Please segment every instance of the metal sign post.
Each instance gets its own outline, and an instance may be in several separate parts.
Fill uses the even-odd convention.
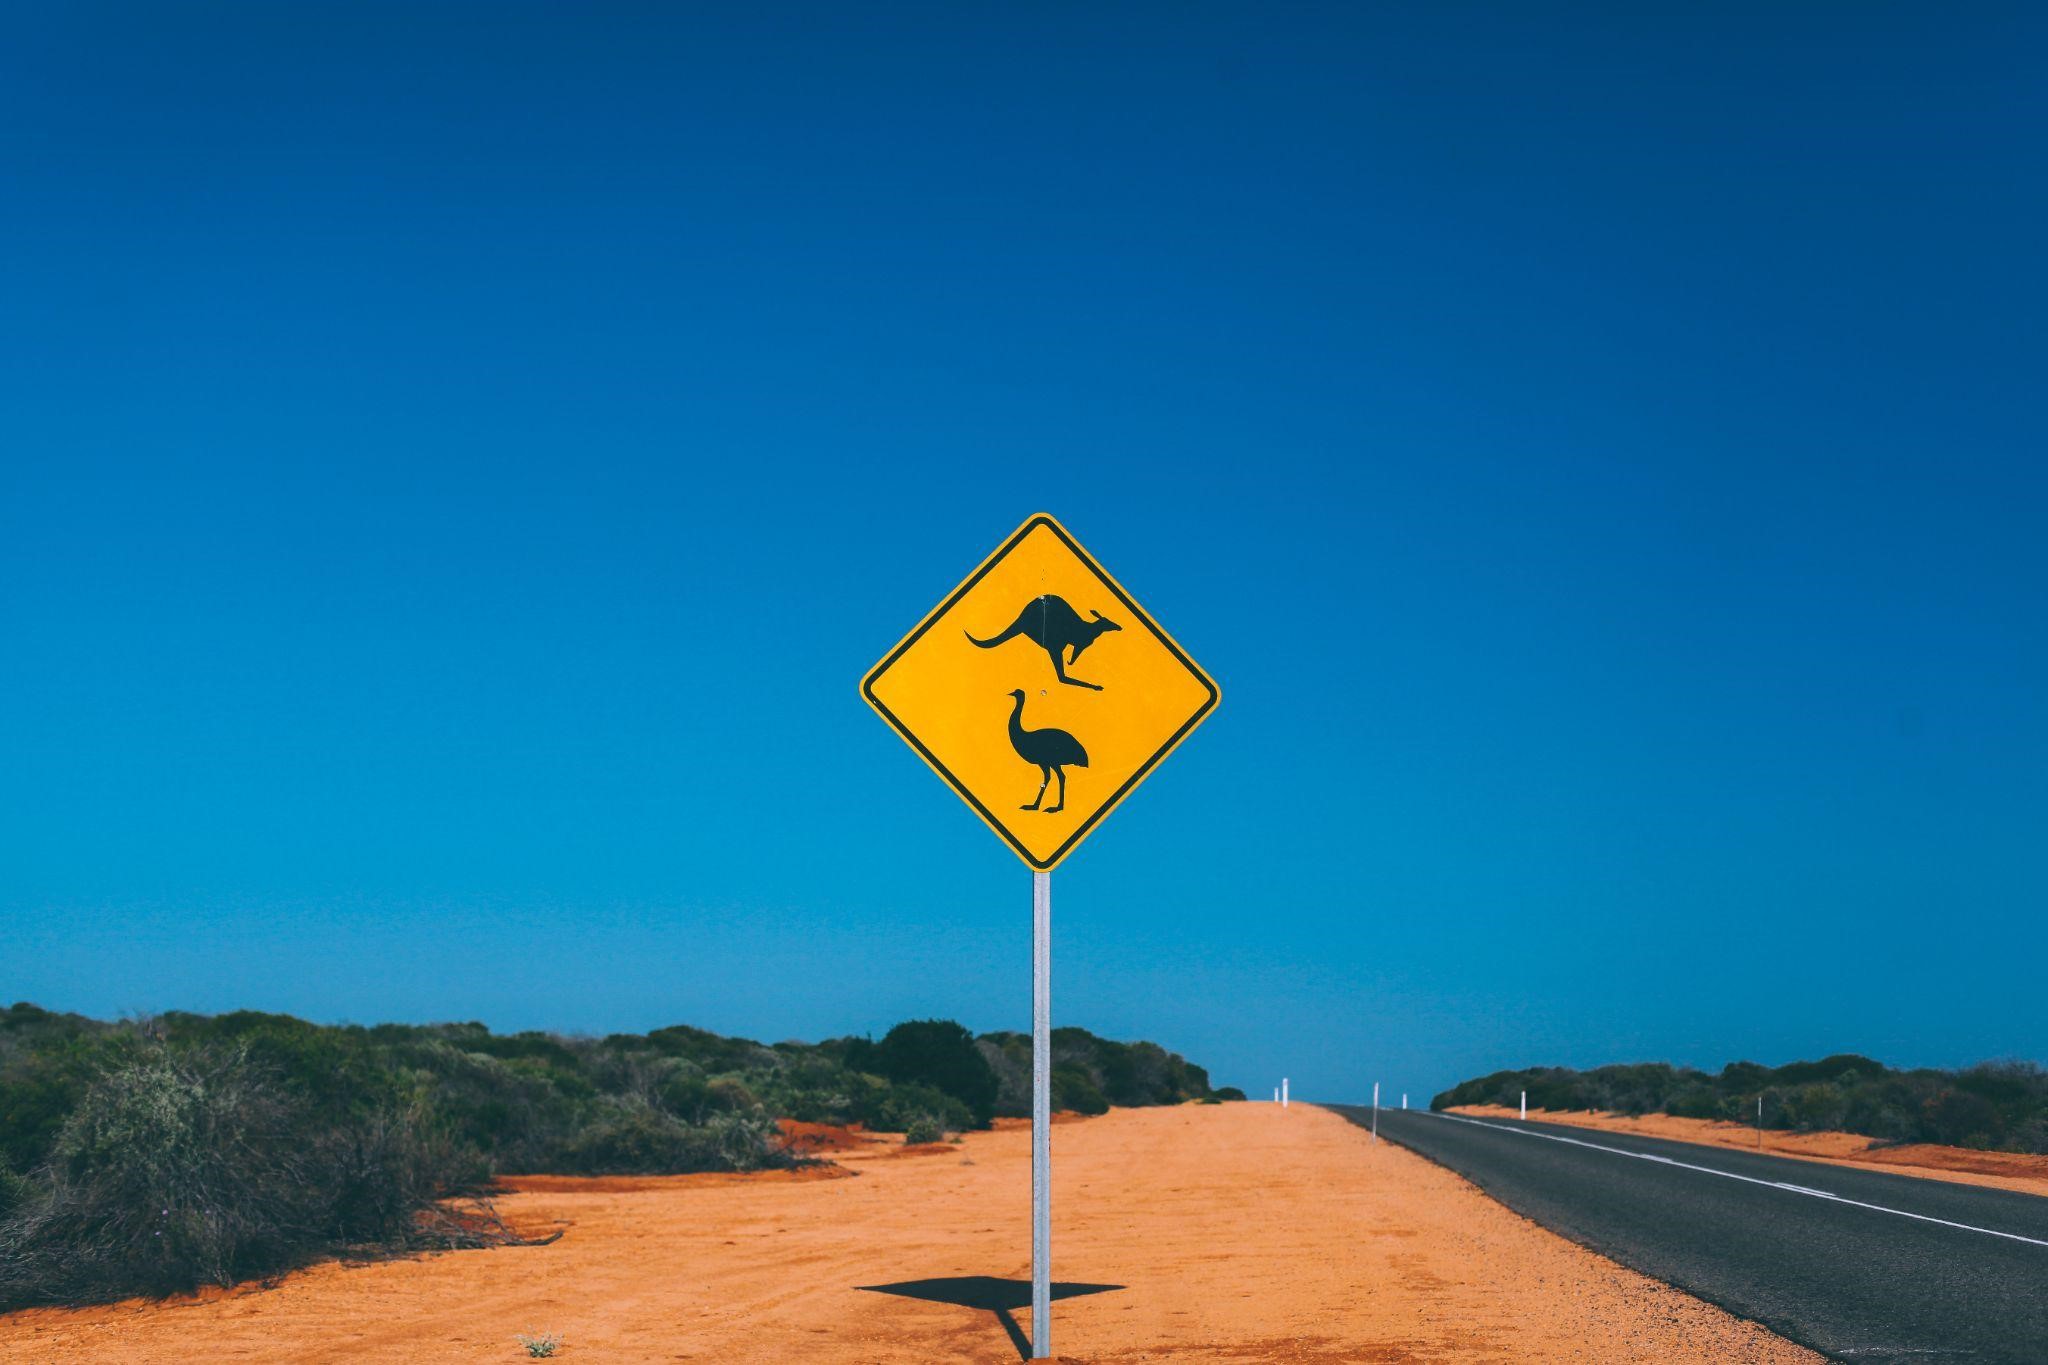
[[[1032,1172],[1032,1347],[1035,1357],[1050,1357],[1050,1141],[1051,1097],[1050,916],[1051,912],[1050,873],[1033,872],[1033,1018],[1032,1041],[1033,1075]]]

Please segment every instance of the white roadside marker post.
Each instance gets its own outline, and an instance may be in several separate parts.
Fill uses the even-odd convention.
[[[1036,1357],[1050,1357],[1050,1074],[1050,873],[1033,872],[1033,1117],[1032,1140],[1032,1346]]]
[[[1408,1107],[1408,1097],[1406,1092],[1403,1092],[1401,1102],[1401,1108],[1405,1111]]]
[[[1380,1083],[1376,1081],[1373,1088],[1372,1115],[1372,1139],[1376,1144],[1377,1138],[1377,1120],[1380,1104]]]
[[[1520,1108],[1520,1117],[1522,1121],[1526,1121],[1527,1117],[1527,1103],[1526,1090],[1521,1091]]]
[[[1289,1104],[1289,1082],[1288,1078],[1283,1077],[1279,1093],[1281,1108],[1286,1109]]]

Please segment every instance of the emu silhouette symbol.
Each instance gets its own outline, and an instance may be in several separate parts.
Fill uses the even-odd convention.
[[[1082,652],[1102,634],[1122,630],[1118,624],[1093,610],[1086,621],[1061,597],[1047,594],[1026,604],[1010,627],[986,641],[963,632],[971,643],[983,649],[993,648],[1021,634],[1046,650],[1059,683],[1103,691],[1100,685],[1069,677],[1064,669],[1077,661]]]
[[[1021,722],[1026,693],[1016,689],[1009,694],[1016,701],[1007,727],[1012,748],[1023,760],[1039,767],[1042,775],[1041,785],[1032,803],[1022,806],[1023,810],[1039,810],[1047,786],[1056,774],[1058,781],[1058,796],[1055,804],[1044,808],[1044,813],[1056,813],[1065,807],[1065,766],[1088,767],[1088,757],[1082,745],[1068,732],[1056,729],[1026,730]]]

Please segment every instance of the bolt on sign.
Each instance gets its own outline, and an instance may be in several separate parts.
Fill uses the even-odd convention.
[[[1067,856],[1219,704],[1218,686],[1054,518],[1041,513],[1026,521],[867,674],[860,690],[871,706],[1031,868],[1047,872]]]

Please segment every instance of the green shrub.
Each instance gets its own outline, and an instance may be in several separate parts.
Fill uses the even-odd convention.
[[[452,1147],[467,1153],[473,1166],[485,1171],[541,1171],[556,1142],[575,1129],[589,1107],[567,1094],[549,1076],[485,1054],[467,1052],[436,1038],[399,1049],[386,1063],[408,1076],[416,1090],[430,1098],[432,1119]]]
[[[761,1104],[744,1082],[732,1077],[717,1077],[708,1082],[704,1091],[706,1108],[713,1113],[733,1113],[750,1112],[759,1108]]]
[[[96,1078],[134,1053],[136,1038],[126,1034],[77,1035],[69,1031],[43,1030],[41,1039],[32,1038],[32,1024],[18,1021],[12,1039],[20,1051],[0,1066],[0,1161],[26,1173],[46,1160],[66,1119],[73,1112]]]
[[[948,1130],[937,1117],[930,1115],[919,1115],[905,1127],[905,1145],[927,1144],[944,1142]]]
[[[924,1020],[897,1024],[874,1049],[873,1062],[879,1072],[894,1082],[928,1086],[950,1096],[968,1108],[974,1127],[986,1127],[993,1113],[999,1086],[998,1079],[970,1033],[954,1021]]]
[[[1054,1109],[1072,1111],[1087,1115],[1098,1115],[1107,1111],[1109,1102],[1096,1086],[1090,1073],[1078,1064],[1069,1063],[1055,1066],[1051,1076],[1052,1100]]]
[[[1680,1091],[1665,1104],[1665,1112],[1676,1116],[1700,1119],[1716,1119],[1723,1116],[1721,1098],[1710,1086],[1693,1084]]]
[[[772,1141],[775,1125],[762,1114],[714,1113],[700,1123],[686,1123],[642,1101],[606,1098],[594,1116],[560,1142],[547,1164],[550,1169],[571,1173],[683,1173],[723,1170],[750,1170],[791,1161]]]
[[[976,1045],[996,1076],[998,1083],[994,1114],[1013,1117],[1030,1115],[1032,1102],[1032,1063],[1030,1038],[1023,1034],[1008,1033],[987,1035],[977,1039]]]
[[[404,1116],[380,1113],[343,1127],[314,1121],[307,1105],[240,1047],[207,1046],[171,1051],[160,1047],[98,1080],[63,1126],[43,1179],[0,1223],[0,1309],[35,1303],[85,1302],[136,1293],[162,1294],[275,1273],[342,1244],[405,1237],[412,1214],[439,1190],[443,1176]]]
[[[12,1211],[27,1199],[33,1187],[30,1181],[10,1168],[4,1161],[0,1161],[0,1220],[4,1220]]]
[[[901,1084],[890,1087],[863,1120],[869,1126],[882,1131],[906,1131],[921,1118],[930,1118],[951,1131],[962,1131],[976,1127],[975,1116],[961,1101],[930,1086],[914,1084]]]
[[[1997,1110],[1984,1096],[1948,1086],[1930,1097],[1923,1103],[1923,1126],[1933,1141],[1957,1146],[1986,1147],[1992,1145],[1994,1134],[1999,1126]]]

